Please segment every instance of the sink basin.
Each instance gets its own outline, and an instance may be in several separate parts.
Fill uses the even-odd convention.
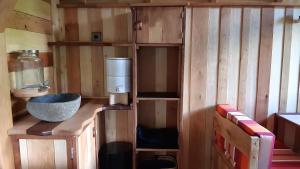
[[[81,96],[78,94],[64,93],[66,94],[51,94],[43,96],[31,98],[27,103],[27,109],[30,114],[39,119],[44,121],[53,122],[58,122],[66,120],[72,117],[78,110],[80,106],[81,102]]]

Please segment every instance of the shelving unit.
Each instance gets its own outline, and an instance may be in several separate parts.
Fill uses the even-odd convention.
[[[55,42],[48,42],[48,45],[51,46],[112,46],[123,47],[121,46],[126,47],[131,47],[132,45],[132,43],[130,42],[99,42],[83,41],[59,41]]]
[[[48,46],[67,47],[67,52],[76,49],[74,52],[69,54],[72,59],[74,54],[78,54],[80,46],[103,47],[109,46],[119,48],[127,47],[132,49],[132,90],[130,96],[131,104],[127,106],[121,105],[105,106],[104,110],[115,110],[117,111],[128,110],[128,117],[132,116],[128,125],[128,132],[131,135],[125,140],[133,143],[133,169],[138,169],[137,160],[149,155],[164,154],[169,154],[176,157],[178,165],[179,163],[181,148],[180,142],[181,120],[182,88],[182,73],[183,47],[184,7],[187,3],[175,3],[171,5],[167,3],[151,4],[141,3],[137,4],[119,3],[68,3],[56,5],[59,8],[64,8],[71,15],[72,10],[79,8],[131,8],[132,20],[132,37],[125,41],[109,41],[97,42],[87,41],[89,38],[82,40],[73,37],[73,35],[68,35],[65,41],[48,42]],[[137,125],[142,125],[147,128],[151,129],[164,128],[170,128],[177,129],[178,137],[173,141],[178,142],[178,146],[174,146],[174,148],[161,148],[157,147],[143,148],[137,146]],[[72,20],[64,25],[70,29],[77,29],[75,24],[68,25]],[[138,28],[139,22],[143,22],[142,26]],[[101,144],[106,142],[100,140]],[[157,26],[155,22],[160,22]],[[156,25],[154,29],[151,25]]]
[[[135,116],[135,127],[140,125],[148,129],[169,128],[177,129],[178,135],[177,140],[178,144],[178,148],[168,148],[150,147],[144,148],[137,145],[138,139],[134,143],[135,150],[134,164],[137,165],[139,160],[143,159],[144,156],[152,155],[167,154],[175,156],[179,165],[180,154],[181,148],[180,143],[181,105],[182,101],[181,90],[182,69],[183,29],[183,6],[164,7],[163,11],[161,7],[153,6],[145,6],[142,4],[133,7],[134,16],[133,23],[142,23],[140,27],[133,32],[133,39],[135,44],[133,47],[133,71],[133,104]],[[160,21],[162,27],[156,28],[162,30],[157,34],[151,34],[150,25]],[[169,15],[173,15],[172,21],[168,20]],[[137,139],[137,131],[133,130]],[[134,166],[134,169],[138,169],[138,166]],[[148,15],[153,13],[157,15]],[[133,25],[134,28],[139,25]]]

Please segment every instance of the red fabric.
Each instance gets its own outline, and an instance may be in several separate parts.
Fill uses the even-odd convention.
[[[277,163],[272,163],[272,167],[270,168],[275,169],[300,169],[300,162],[289,162],[291,163],[285,162],[277,162],[279,163],[275,162]]]
[[[256,136],[260,137],[265,136],[272,136],[273,138],[273,142],[275,141],[275,137],[273,133],[263,127],[254,121],[249,119],[250,120],[246,119],[248,120],[242,119],[244,120],[237,120],[237,125],[247,133],[252,136]],[[248,162],[248,157],[240,152],[237,148],[235,154],[236,169],[246,169],[248,166],[249,160]],[[238,110],[233,107],[229,105],[225,104],[226,105],[217,105],[216,110],[222,117],[226,118],[228,113],[231,112],[239,112]],[[218,135],[217,134],[216,139],[217,145],[221,148],[225,147],[224,146],[224,139],[222,136]],[[272,151],[269,153],[272,154]],[[233,120],[235,119],[230,119]]]
[[[216,106],[216,110],[222,117],[226,117],[228,112],[238,112],[238,110],[234,107],[227,104],[220,104]]]

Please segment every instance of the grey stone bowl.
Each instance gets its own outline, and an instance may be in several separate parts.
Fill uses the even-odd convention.
[[[81,96],[78,94],[64,93],[66,94],[51,94],[43,96],[37,97],[32,98],[28,101],[26,106],[29,113],[35,117],[41,120],[51,122],[58,122],[66,120],[72,117],[78,110],[80,106],[81,102]]]

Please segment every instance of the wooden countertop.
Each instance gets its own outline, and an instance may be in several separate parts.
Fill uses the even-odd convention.
[[[49,123],[47,124],[52,125],[53,129],[52,127],[51,133],[46,134],[46,135],[57,136],[76,136],[80,135],[86,126],[94,120],[98,112],[105,111],[103,110],[108,110],[110,109],[106,106],[108,102],[108,100],[106,99],[91,99],[84,104],[73,117],[65,121],[58,123]],[[27,115],[27,116],[21,119],[17,122],[14,125],[14,127],[8,130],[8,135],[28,135],[26,131],[36,125],[44,126],[48,122],[43,122],[40,120],[30,115]]]

